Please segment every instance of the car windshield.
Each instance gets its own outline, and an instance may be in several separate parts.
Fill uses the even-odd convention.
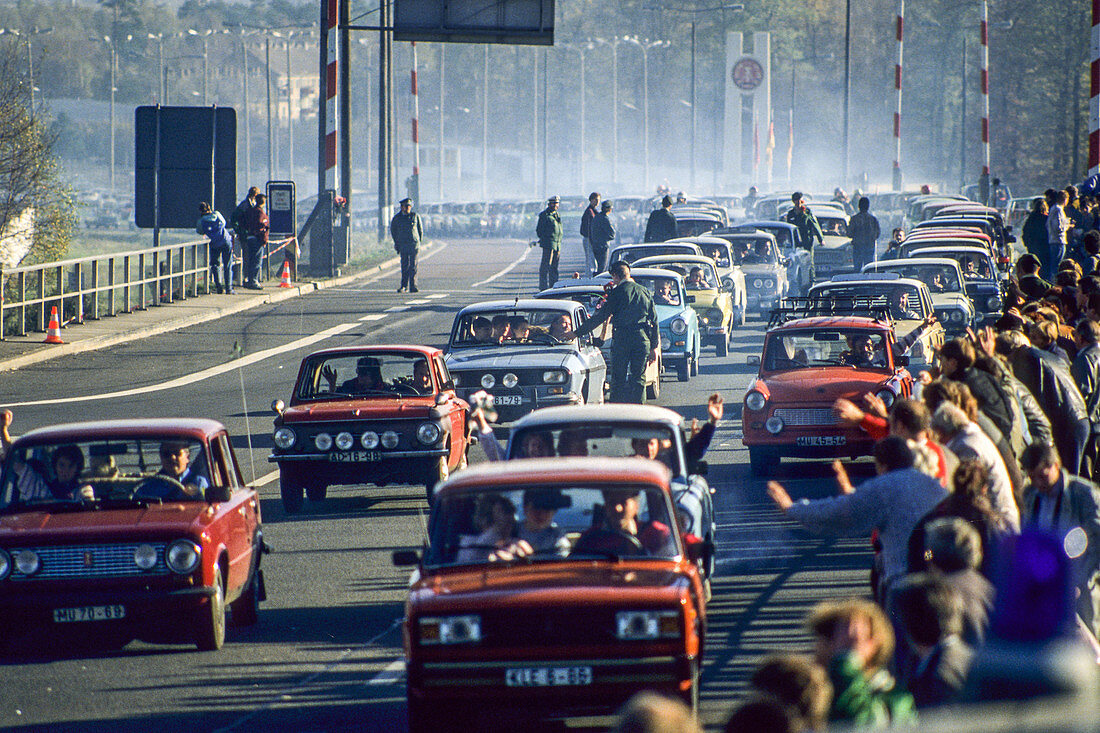
[[[482,310],[459,314],[452,335],[450,347],[493,347],[529,344],[553,345],[566,342],[560,337],[582,324],[574,324],[572,313],[558,309],[501,309],[497,310]]]
[[[569,300],[584,306],[586,310],[590,313],[594,312],[606,299],[607,293],[603,288],[598,289],[570,291],[559,289],[549,293],[536,295],[537,299]]]
[[[678,218],[676,224],[676,232],[678,237],[691,237],[703,235],[721,226],[721,223],[715,219],[705,218],[696,219],[694,218]]]
[[[953,293],[963,292],[957,271],[954,267],[928,264],[922,265],[899,264],[899,265],[881,269],[880,271],[898,272],[902,277],[916,279],[924,283],[932,294]]]
[[[688,291],[717,289],[719,280],[713,265],[708,263],[702,264],[697,262],[687,261],[685,262],[668,262],[656,263],[651,266],[676,272],[684,277],[685,286]]]
[[[163,435],[138,438],[109,438],[23,446],[13,449],[4,464],[0,501],[0,511],[39,510],[75,510],[94,507],[106,503],[131,503],[171,501],[204,501],[204,491],[212,484],[207,456],[202,444],[192,438]],[[229,485],[229,476],[216,476],[217,485]]]
[[[596,424],[588,422],[581,426],[543,426],[521,429],[512,436],[508,445],[508,458],[569,457],[617,458],[642,456],[661,461],[676,475],[681,475],[680,456],[682,441],[669,426],[661,424]]]
[[[574,485],[536,486],[523,489],[494,487],[439,495],[432,510],[429,547],[425,560],[425,566],[487,565],[501,569],[522,554],[524,562],[559,562],[579,559],[676,558],[681,551],[668,495],[658,489],[620,484],[612,487]]]
[[[865,315],[869,309],[889,310],[890,317],[895,320],[922,320],[928,315],[916,286],[876,282],[827,286],[813,289],[810,295],[814,305],[815,312],[826,312],[838,315]]]
[[[827,236],[831,235],[845,237],[849,236],[846,222],[840,217],[818,216],[818,221],[821,227],[823,234]]]
[[[865,329],[823,329],[774,332],[767,338],[762,365],[765,372],[785,371],[828,366],[848,366],[872,369],[886,369],[888,365],[886,353],[887,338],[884,332]]]
[[[778,260],[776,251],[769,238],[758,238],[750,240],[739,240],[733,244],[735,262],[743,266],[756,265],[778,265]]]
[[[777,227],[773,228],[766,228],[775,238],[777,243],[780,248],[787,248],[792,246],[791,230],[785,227]],[[766,227],[755,227],[759,229],[763,229]]]
[[[957,253],[949,255],[958,261],[964,279],[968,281],[985,280],[995,280],[994,269],[989,257],[986,255],[974,253]]]
[[[714,243],[703,243],[699,245],[704,255],[713,259],[718,267],[727,268],[732,266],[729,245]]]
[[[677,282],[677,278],[671,277],[666,278],[657,276],[643,275],[632,275],[633,279],[650,290],[653,295],[655,306],[682,306],[680,290]]]
[[[639,247],[622,247],[614,250],[609,262],[623,261],[630,264],[644,257],[667,255],[697,254],[694,246],[674,245],[646,245]]]
[[[308,359],[298,383],[297,396],[298,400],[312,400],[353,397],[375,397],[392,398],[402,396],[428,395],[434,392],[430,368],[425,356],[418,352],[371,352],[346,352],[337,354],[317,355]]]

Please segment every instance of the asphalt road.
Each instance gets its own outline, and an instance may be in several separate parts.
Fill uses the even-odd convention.
[[[16,411],[15,434],[43,425],[89,419],[146,416],[204,416],[222,421],[230,430],[245,476],[259,479],[266,539],[276,550],[264,560],[268,597],[255,628],[231,629],[224,649],[202,654],[190,647],[132,643],[120,651],[95,651],[59,643],[1,660],[0,728],[19,730],[187,730],[402,731],[405,711],[399,624],[409,572],[390,565],[390,551],[421,544],[426,508],[422,486],[332,487],[325,502],[290,518],[282,512],[273,464],[268,464],[273,398],[288,398],[300,360],[317,347],[366,343],[446,343],[455,310],[478,300],[524,295],[536,290],[539,250],[528,250],[517,241],[452,240],[421,263],[420,294],[395,294],[398,276],[321,291],[190,329],[0,374],[0,404]],[[683,385],[667,374],[658,403],[703,420],[706,396],[716,390],[726,396],[728,412],[707,455],[719,522],[718,576],[715,580],[702,682],[702,716],[709,728],[719,728],[762,656],[779,650],[808,651],[809,641],[800,620],[816,601],[864,593],[870,556],[867,539],[832,540],[810,537],[783,520],[766,497],[763,480],[749,476],[747,453],[740,442],[740,401],[756,370],[746,365],[746,356],[759,353],[763,324],[752,321],[738,333],[729,357],[720,359],[705,350],[699,376]],[[829,495],[835,488],[826,462],[785,461],[777,476],[796,497]],[[564,252],[562,274],[568,276],[581,260],[574,244]]]

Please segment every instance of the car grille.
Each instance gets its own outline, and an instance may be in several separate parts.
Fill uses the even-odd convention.
[[[773,416],[781,418],[786,426],[809,426],[832,425],[839,424],[831,408],[787,408],[774,410]]]
[[[148,571],[142,570],[134,564],[134,555],[138,542],[126,544],[54,546],[15,548],[9,550],[13,560],[21,551],[29,549],[35,552],[40,560],[40,569],[32,576],[25,576],[13,568],[11,581],[70,578],[120,577],[169,574],[164,559],[165,544],[154,544],[157,556],[156,564]]]
[[[542,645],[559,646],[567,639],[570,645],[596,644],[612,643],[616,641],[614,611],[610,609],[575,609],[566,614],[560,609],[541,609],[533,608],[522,612],[493,610],[481,612],[483,646],[502,646],[506,647]]]

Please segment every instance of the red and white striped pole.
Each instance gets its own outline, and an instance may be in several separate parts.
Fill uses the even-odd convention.
[[[982,104],[981,137],[983,152],[983,162],[981,176],[979,183],[979,189],[983,204],[989,201],[990,153],[989,130],[989,99],[988,66],[989,57],[988,50],[988,0],[983,0],[980,27],[981,53],[981,74],[980,79]]]
[[[1092,22],[1091,39],[1090,88],[1090,115],[1088,153],[1088,176],[1100,173],[1100,0],[1092,0],[1091,17]]]
[[[897,54],[895,70],[896,107],[893,122],[893,130],[895,146],[895,154],[893,166],[893,188],[899,192],[902,188],[902,178],[900,162],[901,154],[901,137],[902,85],[903,51],[903,37],[905,4],[904,0],[898,0],[896,20],[896,32]]]
[[[338,18],[338,0],[326,0],[327,9],[326,20],[327,51],[326,86],[325,171],[325,190],[335,190],[337,185],[337,76],[338,42],[337,28]]]
[[[412,109],[413,113],[412,124],[413,162],[413,175],[409,193],[409,197],[413,199],[414,206],[419,205],[419,177],[420,159],[419,136],[419,110],[418,77],[418,56],[415,42],[411,42],[412,63],[411,80]]]

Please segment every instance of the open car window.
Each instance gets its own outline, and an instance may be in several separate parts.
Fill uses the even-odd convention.
[[[562,337],[568,332],[582,325],[574,322],[574,312],[558,309],[503,309],[499,310],[482,310],[459,315],[452,333],[451,347],[488,347],[515,346],[531,344],[554,345],[567,342]]]
[[[163,501],[204,501],[204,490],[211,485],[209,458],[202,443],[190,438],[166,435],[159,437],[105,439],[25,446],[13,449],[5,461],[0,486],[0,511],[70,505],[74,508],[91,508],[102,502]],[[224,486],[227,476],[213,477]]]
[[[829,236],[838,236],[845,237],[849,236],[846,222],[842,218],[823,216],[818,216],[818,221],[824,235]]]
[[[700,247],[704,254],[714,260],[716,265],[723,268],[731,267],[733,263],[732,264],[729,245],[711,244],[699,244]]]
[[[391,397],[429,395],[435,392],[427,357],[415,352],[353,352],[341,354],[315,356],[307,362],[298,385],[297,399],[302,400],[313,400],[354,397]]]
[[[762,362],[763,371],[774,372],[833,366],[846,366],[871,369],[887,369],[889,364],[887,352],[888,340],[883,332],[864,329],[820,329],[814,330],[776,332],[768,337]]]
[[[931,294],[954,293],[961,293],[963,288],[957,272],[954,267],[948,267],[937,265],[917,265],[899,264],[899,265],[881,269],[881,271],[897,272],[903,277],[919,280],[927,286]]]
[[[923,320],[929,313],[926,302],[922,299],[920,290],[916,286],[901,284],[890,285],[877,282],[876,283],[815,287],[810,295],[816,312],[840,315],[866,315],[867,308],[888,309],[890,317],[894,320]]]
[[[662,306],[679,306],[683,305],[677,277],[664,277],[645,275],[633,275],[633,279],[650,290],[653,295],[655,305]]]
[[[424,564],[431,567],[482,565],[501,568],[516,557],[516,548],[522,540],[532,551],[523,557],[524,562],[561,562],[580,559],[675,558],[682,552],[672,508],[667,494],[657,489],[623,485],[612,487],[568,485],[525,489],[485,488],[467,492],[455,492],[438,497],[431,520],[429,549]]]
[[[652,265],[654,267],[671,270],[684,278],[685,287],[688,291],[714,289],[718,287],[719,279],[713,264],[701,264],[694,262],[666,262]]]

